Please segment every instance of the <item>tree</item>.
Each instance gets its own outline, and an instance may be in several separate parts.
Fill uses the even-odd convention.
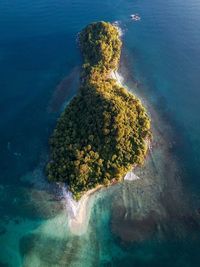
[[[145,109],[137,98],[123,87],[118,85],[115,80],[111,79],[110,75],[112,71],[118,68],[121,50],[121,41],[119,37],[118,29],[110,23],[102,22],[98,22],[89,25],[80,33],[79,40],[80,46],[83,56],[83,62],[80,88],[78,94],[71,101],[59,119],[50,141],[50,161],[47,165],[47,171],[48,179],[52,181],[57,181],[66,182],[75,198],[79,199],[83,193],[99,184],[109,185],[114,180],[119,181],[135,164],[143,164],[145,156],[147,152],[146,140],[151,137],[150,120]]]

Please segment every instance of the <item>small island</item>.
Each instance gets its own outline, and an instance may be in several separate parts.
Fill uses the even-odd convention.
[[[117,70],[119,63],[122,43],[120,37],[118,28],[110,23],[104,22],[98,22],[88,25],[79,35],[79,41],[80,47],[83,57],[83,61],[81,77],[81,84],[77,94],[66,107],[64,112],[58,120],[56,127],[50,139],[50,159],[46,168],[47,174],[49,181],[63,182],[67,184],[75,199],[79,200],[84,193],[100,185],[108,186],[115,181],[121,181],[128,171],[133,169],[134,166],[143,164],[148,149],[147,140],[151,137],[150,120],[144,107],[139,99],[124,88],[112,77],[113,72]]]

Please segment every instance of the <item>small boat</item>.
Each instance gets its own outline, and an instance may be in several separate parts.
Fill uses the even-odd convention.
[[[135,21],[137,21],[141,20],[141,16],[140,18],[139,14],[133,14],[129,16],[131,17],[131,19]]]

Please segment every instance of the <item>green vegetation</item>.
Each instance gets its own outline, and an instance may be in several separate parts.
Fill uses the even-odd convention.
[[[101,184],[108,186],[114,180],[120,181],[126,173],[132,169],[134,165],[143,164],[147,150],[146,140],[151,136],[150,126],[150,122],[145,109],[136,97],[118,84],[115,80],[110,78],[112,71],[118,68],[121,50],[121,41],[119,37],[118,29],[110,23],[100,22],[88,25],[80,34],[79,39],[84,62],[82,69],[81,80],[81,85],[78,93],[69,104],[59,119],[56,127],[50,140],[51,154],[51,159],[47,166],[47,173],[49,181],[58,181],[67,183],[76,200],[80,198],[84,192]]]

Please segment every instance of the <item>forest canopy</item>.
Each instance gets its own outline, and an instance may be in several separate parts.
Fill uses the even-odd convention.
[[[84,192],[99,185],[108,185],[114,181],[118,181],[122,180],[125,174],[133,168],[133,166],[143,164],[147,150],[147,140],[151,135],[150,124],[150,120],[145,109],[139,99],[118,84],[115,80],[111,78],[111,73],[118,68],[122,44],[117,27],[109,23],[103,22],[89,24],[79,35],[80,48],[83,56],[83,63],[81,77],[81,84],[78,93],[67,106],[58,121],[50,140],[50,159],[46,168],[49,181],[66,182],[75,199],[78,200]]]

